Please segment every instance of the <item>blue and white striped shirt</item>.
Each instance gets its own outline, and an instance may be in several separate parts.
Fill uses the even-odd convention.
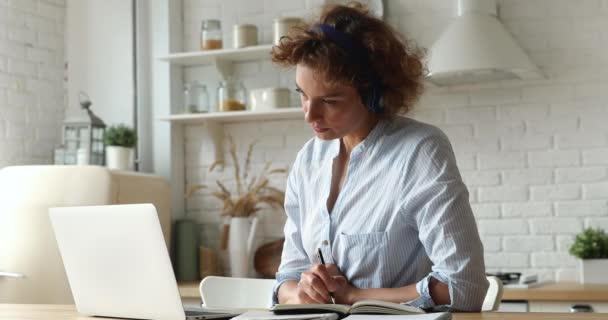
[[[301,273],[310,268],[312,263],[317,263],[316,250],[321,247],[327,263],[335,263],[352,285],[359,288],[395,288],[415,283],[420,297],[412,301],[403,301],[416,306],[438,310],[480,311],[488,285],[485,275],[482,245],[468,199],[468,192],[461,179],[450,143],[445,135],[437,128],[408,118],[398,118],[380,121],[363,141],[351,151],[346,178],[330,215],[326,203],[330,190],[333,160],[339,153],[341,143],[338,139],[327,141],[316,138],[309,140],[298,154],[287,182],[285,209],[288,218],[284,228],[285,242],[274,294],[275,303],[277,289],[286,279],[299,281]],[[430,296],[428,284],[431,276],[448,285],[451,299],[451,305],[436,306]]]

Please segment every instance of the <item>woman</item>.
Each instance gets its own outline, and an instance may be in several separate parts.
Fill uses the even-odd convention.
[[[316,135],[300,150],[288,179],[285,204],[287,219],[284,231],[286,237],[274,293],[274,303],[338,303],[351,304],[359,300],[374,299],[409,304],[423,308],[439,310],[480,311],[487,288],[482,246],[468,200],[468,192],[460,177],[449,141],[438,128],[396,115],[408,112],[421,93],[424,70],[420,51],[401,39],[391,27],[369,14],[360,5],[325,7],[317,22],[282,39],[272,52],[274,62],[296,68],[296,83],[307,123],[311,125]],[[325,258],[324,265],[318,253]]]

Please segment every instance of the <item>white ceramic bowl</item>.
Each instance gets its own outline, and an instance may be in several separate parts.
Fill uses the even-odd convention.
[[[266,88],[254,89],[250,90],[250,105],[252,111],[266,111],[279,108],[285,108],[289,107],[289,100],[290,96],[289,89],[285,88],[275,87]]]

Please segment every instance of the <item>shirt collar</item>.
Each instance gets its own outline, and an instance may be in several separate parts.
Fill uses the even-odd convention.
[[[359,144],[361,149],[365,149],[369,147],[374,145],[377,141],[383,134],[385,130],[388,120],[384,119],[380,119],[373,128],[365,139]]]
[[[373,146],[377,140],[381,137],[389,121],[386,119],[380,119],[372,129],[365,139],[358,144],[353,151],[357,149],[363,151],[371,146]],[[330,159],[334,159],[339,154],[340,148],[340,139],[335,139],[331,141],[331,145],[330,150],[328,154]]]

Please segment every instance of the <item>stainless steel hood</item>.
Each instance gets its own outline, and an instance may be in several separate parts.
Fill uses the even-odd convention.
[[[458,12],[453,21],[431,48],[428,65],[429,73],[428,80],[439,86],[479,83],[489,81],[517,79],[540,79],[544,77],[539,69],[533,64],[525,52],[520,48],[511,35],[498,20],[495,0],[458,0]]]

